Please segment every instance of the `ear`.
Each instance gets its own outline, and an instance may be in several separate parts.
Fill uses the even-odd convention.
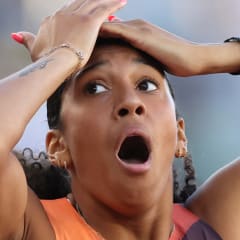
[[[177,138],[178,136],[177,142],[177,146],[175,154],[175,157],[179,158],[180,157],[184,157],[186,156],[188,151],[187,148],[187,138],[185,132],[185,123],[183,118],[179,118],[177,122]]]
[[[46,147],[48,156],[50,161],[55,165],[62,168],[69,168],[71,165],[71,158],[69,150],[62,134],[59,130],[51,130],[47,133],[46,140]]]

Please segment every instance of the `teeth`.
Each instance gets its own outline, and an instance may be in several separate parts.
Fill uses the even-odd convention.
[[[132,137],[127,137],[122,144],[119,152],[118,155],[121,160],[128,163],[143,163],[148,160],[149,155],[149,151],[146,144],[144,139],[142,137],[138,136],[130,136]]]

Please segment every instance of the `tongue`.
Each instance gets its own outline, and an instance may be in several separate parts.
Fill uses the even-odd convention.
[[[144,162],[139,159],[120,159],[123,161],[130,164],[139,164]]]

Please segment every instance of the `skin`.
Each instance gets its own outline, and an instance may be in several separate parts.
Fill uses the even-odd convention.
[[[184,133],[184,124],[183,120],[176,121],[175,106],[166,81],[163,75],[146,61],[137,51],[126,47],[112,45],[105,47],[99,47],[94,51],[90,61],[78,76],[71,84],[64,95],[61,114],[62,130],[52,130],[47,137],[48,152],[57,154],[59,158],[63,157],[69,164],[71,173],[73,194],[89,224],[91,225],[107,239],[168,239],[172,226],[171,220],[172,202],[172,160],[179,142],[186,142],[185,133],[178,136],[178,132]],[[121,140],[133,132],[138,132],[149,138],[151,164],[146,172],[136,174],[123,168],[116,157]],[[97,92],[92,94],[87,92],[86,88],[91,83],[97,85]],[[124,117],[120,114],[123,109],[129,111]],[[141,90],[141,86],[146,85],[146,90]]]
[[[240,235],[240,231],[238,226],[239,222],[240,211],[239,204],[240,194],[238,190],[240,183],[239,170],[240,172],[240,160],[238,158],[221,169],[220,169],[203,184],[198,190],[195,194],[194,194],[187,200],[186,205],[189,209],[195,213],[214,228],[220,235],[224,239],[238,239]]]
[[[235,42],[228,43],[202,44],[192,42],[173,34],[150,23],[143,20],[132,20],[130,21],[118,21],[111,23],[104,23],[101,29],[101,34],[105,36],[122,38],[137,48],[142,50],[161,62],[165,67],[166,71],[178,76],[189,76],[205,74],[231,72],[239,72],[240,54],[240,44]]]
[[[172,226],[171,219],[172,197],[170,168],[171,160],[176,149],[183,145],[180,140],[184,140],[184,124],[182,120],[178,124],[174,118],[174,106],[170,97],[166,84],[162,84],[158,94],[152,94],[139,91],[134,87],[134,74],[130,74],[136,66],[131,63],[127,57],[129,65],[122,69],[124,78],[120,81],[115,63],[111,73],[114,77],[112,79],[123,95],[118,95],[117,91],[107,91],[97,96],[99,109],[96,110],[95,99],[73,91],[81,87],[73,82],[66,93],[62,113],[62,119],[66,126],[60,131],[50,132],[47,138],[48,151],[67,161],[74,177],[73,187],[76,198],[91,224],[105,236],[112,240],[116,234],[120,234],[123,239],[167,239]],[[84,68],[92,53],[95,41],[100,30],[102,35],[119,36],[129,41],[132,45],[145,51],[164,64],[168,71],[179,76],[189,76],[197,74],[224,72],[235,72],[240,70],[240,46],[236,43],[205,45],[192,43],[142,21],[125,22],[115,24],[103,23],[107,17],[123,6],[122,2],[115,0],[83,1],[79,0],[68,3],[50,17],[45,19],[36,36],[30,33],[22,32],[24,44],[35,62],[22,70],[2,80],[0,84],[0,109],[1,113],[0,138],[0,187],[1,191],[0,208],[0,239],[55,239],[52,228],[38,200],[31,191],[27,189],[26,179],[20,165],[11,152],[22,135],[25,128],[32,117],[41,105],[69,75],[75,72],[77,68]],[[234,181],[234,186],[239,186],[237,171],[230,167],[216,178],[209,187],[217,190],[208,192],[201,191],[191,203],[192,208],[197,214],[205,219],[228,239],[239,239],[238,233],[231,238],[231,228],[221,228],[225,222],[232,222],[232,229],[238,228],[238,221],[232,221],[232,216],[240,217],[237,210],[230,207],[227,215],[225,211],[230,206],[238,206],[239,195],[230,190]],[[152,165],[149,171],[136,177],[125,173],[115,161],[116,148],[111,144],[116,140],[122,130],[125,134],[127,124],[131,124],[131,117],[137,126],[149,135],[153,135],[152,144]],[[93,139],[102,146],[101,155],[89,160],[95,160],[100,171],[105,173],[101,176],[106,184],[116,195],[110,195],[110,191],[96,191],[92,181],[80,180],[80,173],[85,174],[82,168],[99,180],[100,177],[96,169],[85,164],[81,159],[90,158],[89,153],[84,153],[84,157],[78,158],[77,142],[81,143],[81,136],[75,134],[74,126],[80,132],[80,124],[68,125],[70,120],[69,115],[76,124],[81,117],[86,123],[88,114],[99,119],[93,123],[104,128],[94,128],[99,134],[99,138]],[[120,99],[124,104],[129,101],[131,95],[135,100],[133,105],[141,104],[141,114],[134,117],[133,113],[123,118],[117,118],[117,111],[110,111],[120,106]],[[59,49],[45,57],[42,57],[51,49],[65,42],[70,42],[73,48],[83,51],[85,59],[80,62],[76,55],[67,49]],[[113,226],[105,225],[102,220],[92,215],[94,211],[88,211],[92,207],[116,224]],[[219,214],[210,214],[201,208],[195,208],[202,203],[214,208]],[[146,194],[140,202],[136,200],[136,196],[143,196],[143,190],[149,192],[150,185],[160,187],[150,194]],[[210,201],[215,194],[221,197],[224,190],[228,191],[228,199],[224,202],[218,198],[214,201]],[[160,152],[164,145],[163,138],[166,133],[170,144],[166,151]],[[125,63],[125,59],[119,64],[120,58],[111,56],[110,61],[116,61],[120,66]],[[167,124],[168,128],[163,128],[157,121],[155,113],[159,118],[162,124]],[[161,108],[152,107],[152,102],[159,101]],[[116,123],[117,128],[109,129],[107,124]],[[162,75],[155,76],[160,83],[164,82]],[[80,190],[84,191],[86,197],[82,198],[79,194]],[[142,37],[143,31],[147,32],[143,41],[138,41]],[[227,177],[226,184],[222,184],[222,176]],[[139,219],[136,218],[136,211],[141,209]],[[80,99],[84,100],[81,108],[77,103]],[[116,221],[116,216],[122,216],[122,222]],[[92,103],[95,107],[91,109],[85,109]],[[116,175],[109,171],[111,167],[116,171]],[[115,186],[119,187],[122,193],[116,192]],[[135,56],[136,52],[129,51],[130,56]],[[123,177],[126,182],[118,181],[119,177]],[[102,183],[98,189],[106,190]],[[84,139],[90,139],[91,135],[86,134]],[[147,67],[141,64],[141,72]],[[141,122],[143,117],[146,121],[146,126]],[[24,96],[28,91],[28,102]],[[103,165],[99,164],[98,159],[103,161]],[[106,102],[108,110],[102,105]],[[133,179],[138,179],[131,186]],[[70,139],[76,139],[76,144]],[[130,221],[123,221],[130,217]],[[149,72],[155,71],[149,68]],[[89,124],[93,124],[92,118]],[[136,206],[136,210],[130,206]],[[158,131],[153,130],[154,126]],[[112,180],[111,185],[108,180]],[[81,111],[85,112],[84,116]],[[206,196],[210,197],[209,201]]]

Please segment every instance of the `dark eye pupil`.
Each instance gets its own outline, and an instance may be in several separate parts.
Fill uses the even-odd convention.
[[[96,93],[97,89],[97,88],[96,84],[90,83],[92,84],[88,84],[86,88],[86,90],[89,94],[93,94]]]
[[[147,81],[144,81],[140,83],[139,86],[139,90],[144,91],[148,89],[148,85]]]

